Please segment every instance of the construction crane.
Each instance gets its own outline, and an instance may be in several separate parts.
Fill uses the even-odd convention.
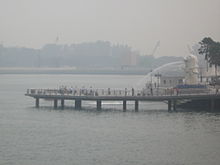
[[[160,45],[160,41],[157,41],[157,42],[151,54],[147,54],[150,56],[154,56],[155,53],[157,49]]]

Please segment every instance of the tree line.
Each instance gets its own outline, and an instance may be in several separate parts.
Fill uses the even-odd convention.
[[[215,74],[217,77],[217,69],[219,65],[220,67],[220,42],[215,41],[211,38],[210,37],[206,37],[202,39],[199,43],[200,44],[200,48],[198,50],[199,54],[204,55],[205,60],[209,63],[210,66],[214,65],[215,67]]]

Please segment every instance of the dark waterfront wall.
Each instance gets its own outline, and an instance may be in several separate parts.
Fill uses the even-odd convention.
[[[220,99],[215,99],[214,102],[214,108],[215,109],[211,110],[211,100],[188,100],[188,101],[183,103],[179,102],[178,104],[178,108],[179,107],[185,110],[189,110],[202,111],[216,111],[220,112]]]

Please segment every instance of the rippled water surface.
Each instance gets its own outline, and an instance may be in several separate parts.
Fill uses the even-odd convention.
[[[143,77],[139,76],[101,75],[0,75],[0,164],[10,165],[12,164],[23,165],[27,164],[36,165],[58,165],[62,164],[73,165],[156,165],[162,164],[165,165],[186,165],[190,164],[197,165],[219,165],[220,159],[220,116],[218,113],[198,112],[187,112],[167,113],[167,104],[161,103],[141,103],[139,112],[135,114],[133,102],[128,102],[128,112],[122,112],[122,104],[119,102],[104,102],[103,109],[101,112],[95,110],[95,105],[92,101],[83,103],[83,110],[73,110],[73,102],[69,101],[65,102],[67,107],[63,110],[59,109],[54,111],[52,108],[52,102],[41,100],[39,109],[34,108],[34,99],[24,96],[24,94],[27,88],[56,88],[61,85],[74,86],[89,86],[105,88],[130,88]]]

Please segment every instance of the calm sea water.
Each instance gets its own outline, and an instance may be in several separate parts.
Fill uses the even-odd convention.
[[[0,164],[3,165],[58,165],[62,164],[71,165],[158,165],[187,165],[191,164],[196,165],[219,165],[220,159],[220,114],[216,113],[200,112],[187,112],[167,113],[167,104],[159,103],[140,103],[140,112],[136,113],[133,111],[134,107],[133,102],[129,103],[127,112],[122,113],[122,104],[119,102],[105,102],[101,112],[95,111],[95,105],[92,101],[83,103],[83,110],[73,110],[73,101],[65,102],[67,108],[63,110],[52,110],[52,102],[46,101],[40,101],[41,109],[34,108],[34,99],[24,96],[24,94],[27,88],[56,88],[61,85],[74,86],[88,86],[107,88],[107,87],[116,88],[130,88],[143,77],[142,76],[98,75],[0,75]]]

